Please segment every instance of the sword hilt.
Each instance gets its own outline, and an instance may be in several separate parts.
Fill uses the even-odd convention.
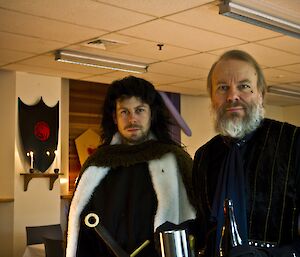
[[[141,245],[131,254],[130,255],[126,253],[112,237],[105,227],[100,224],[100,220],[98,215],[94,213],[90,213],[88,214],[87,214],[84,220],[86,226],[87,226],[94,229],[104,242],[111,250],[116,256],[117,257],[133,257],[137,255],[143,248],[147,246],[150,242],[151,241],[147,240]]]

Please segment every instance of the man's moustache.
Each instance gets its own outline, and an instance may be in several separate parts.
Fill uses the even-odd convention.
[[[247,105],[241,102],[237,102],[233,103],[225,103],[223,106],[223,108],[227,109],[228,108],[240,107],[247,108]]]
[[[141,127],[142,126],[134,125],[129,125],[124,128],[126,129],[140,129]]]

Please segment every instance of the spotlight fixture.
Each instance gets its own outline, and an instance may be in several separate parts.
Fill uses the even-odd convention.
[[[94,55],[66,50],[59,50],[55,52],[55,59],[56,61],[68,63],[88,66],[106,69],[135,73],[143,73],[147,72],[148,65],[146,64],[136,62],[132,62],[125,60]]]
[[[298,90],[287,88],[276,86],[268,86],[267,91],[267,92],[279,95],[290,97],[296,98],[300,98],[300,89]]]
[[[300,38],[300,25],[287,20],[281,19],[280,17],[276,17],[266,13],[235,3],[229,0],[224,0],[219,6],[219,14],[221,14],[230,17],[255,25],[275,31],[284,34],[298,38]]]

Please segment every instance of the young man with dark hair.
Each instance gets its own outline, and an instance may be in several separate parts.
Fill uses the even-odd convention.
[[[154,233],[157,227],[167,222],[178,224],[195,217],[195,212],[189,200],[191,178],[192,160],[179,144],[172,140],[169,130],[169,119],[168,112],[160,95],[151,83],[143,79],[131,76],[113,82],[110,86],[107,93],[103,108],[101,127],[102,144],[83,166],[71,204],[68,224],[67,257],[104,257],[114,256],[109,248],[100,238],[94,230],[85,225],[84,220],[89,213],[95,213],[99,218],[100,222],[123,250],[130,254],[147,240],[151,241],[149,245],[142,249],[138,256],[149,257],[159,256],[154,244]]]

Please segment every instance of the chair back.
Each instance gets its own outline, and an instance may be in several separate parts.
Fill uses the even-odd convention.
[[[56,224],[52,225],[34,226],[30,226],[26,227],[27,245],[37,244],[41,244],[44,243],[44,239],[45,237],[47,238],[58,239],[62,240],[63,238],[61,226],[60,224]]]
[[[48,238],[46,237],[44,238],[44,242],[46,257],[64,257],[65,254],[63,240],[59,239]]]

